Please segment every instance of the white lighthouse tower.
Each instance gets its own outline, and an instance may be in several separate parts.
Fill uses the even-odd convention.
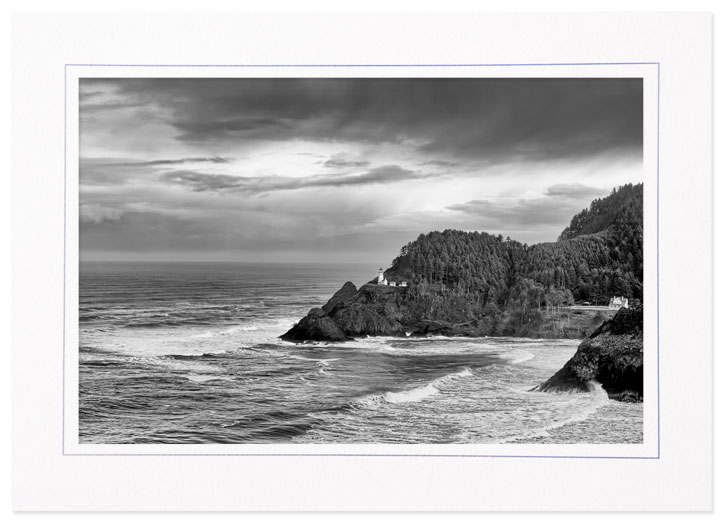
[[[380,284],[384,284],[384,272],[382,268],[380,268],[379,271],[377,282],[380,286]]]

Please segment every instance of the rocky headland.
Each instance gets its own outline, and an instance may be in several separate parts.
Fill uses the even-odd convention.
[[[388,269],[358,288],[349,281],[320,308],[314,308],[281,338],[290,341],[338,341],[367,336],[425,337],[434,335],[479,337],[486,336],[585,339],[593,333],[603,335],[602,324],[611,319],[617,309],[593,308],[592,305],[607,305],[612,297],[627,297],[634,304],[642,300],[642,204],[643,186],[624,185],[602,199],[595,199],[588,208],[574,216],[557,241],[528,245],[499,235],[451,230],[430,232],[405,245]]]
[[[604,321],[614,315],[614,311],[600,310],[578,310],[569,308],[532,310],[525,315],[522,325],[519,311],[503,311],[490,306],[484,314],[466,304],[465,299],[450,298],[443,289],[429,289],[424,292],[418,286],[400,287],[384,286],[368,283],[357,289],[353,283],[347,282],[323,307],[313,309],[286,333],[280,338],[293,342],[316,341],[338,342],[368,336],[415,337],[444,336],[479,337],[488,336],[515,336],[545,338],[584,338]]]
[[[572,391],[586,391],[590,389],[592,380],[600,383],[610,398],[621,401],[638,402],[643,401],[643,308],[638,305],[632,308],[621,308],[611,320],[606,322],[580,344],[574,356],[552,377],[533,390],[545,392]]]

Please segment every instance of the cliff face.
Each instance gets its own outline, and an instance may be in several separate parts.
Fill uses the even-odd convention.
[[[444,290],[428,286],[393,287],[365,284],[358,290],[349,281],[321,308],[312,309],[303,319],[281,337],[285,340],[299,342],[308,340],[323,341],[340,341],[356,337],[373,336],[428,336],[432,335],[477,337],[488,336],[512,336],[562,338],[584,338],[613,313],[605,311],[580,311],[563,309],[550,311],[533,309],[522,319],[519,311],[502,311],[491,305],[485,308],[474,307],[464,298],[452,296]]]
[[[333,309],[337,306],[352,298],[358,291],[356,287],[352,282],[347,281],[339,291],[334,294],[322,308],[323,313],[326,315],[330,314]]]
[[[588,338],[582,341],[575,354],[555,375],[533,390],[545,392],[570,391],[585,391],[589,389],[591,380],[599,382],[611,398],[622,401],[641,402],[643,397],[643,310],[640,305],[633,308],[621,309],[611,320],[604,323]]]
[[[405,331],[403,309],[401,309],[401,297],[406,289],[366,284],[358,291],[352,283],[347,282],[328,302],[323,308],[311,310],[301,321],[281,337],[285,340],[297,342],[307,340],[330,341],[339,341],[349,339],[356,336],[374,335],[385,335],[394,336],[403,335]]]
[[[321,308],[313,308],[309,313],[286,333],[281,338],[290,341],[302,341],[306,340],[323,341],[344,341],[350,339]]]

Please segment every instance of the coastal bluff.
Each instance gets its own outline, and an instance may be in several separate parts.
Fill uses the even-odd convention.
[[[613,317],[618,309],[643,300],[643,230],[642,213],[643,185],[622,185],[606,197],[592,201],[590,207],[575,215],[556,241],[528,245],[503,236],[475,231],[446,230],[429,232],[404,245],[387,270],[380,268],[377,276],[358,288],[349,281],[320,308],[314,308],[281,338],[288,341],[337,341],[366,336],[422,337],[433,336],[559,338],[584,339]]]
[[[400,296],[406,290],[402,288],[383,287],[370,284],[364,285],[358,290],[354,284],[348,281],[330,299],[322,308],[314,308],[287,332],[280,337],[284,340],[298,342],[309,340],[334,342],[348,340],[354,337],[373,335],[401,336],[405,334]]]
[[[541,392],[588,391],[592,381],[599,382],[610,398],[620,401],[635,402],[643,402],[643,309],[640,304],[632,308],[621,308],[611,320],[604,323],[588,338],[582,341],[573,357],[552,377],[532,390]]]
[[[604,321],[614,315],[614,311],[562,309],[553,309],[549,312],[533,310],[526,315],[521,325],[520,312],[489,308],[482,312],[471,308],[464,298],[451,297],[446,291],[429,286],[424,294],[419,286],[400,287],[382,286],[369,282],[357,289],[353,283],[348,282],[320,308],[314,308],[280,338],[284,340],[298,343],[308,341],[338,342],[366,336],[421,337],[437,336],[462,337],[504,336],[546,338],[584,338]]]

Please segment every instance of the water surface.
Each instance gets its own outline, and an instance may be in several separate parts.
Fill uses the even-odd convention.
[[[579,341],[502,338],[366,338],[342,344],[294,345],[277,339],[311,308],[320,306],[348,279],[359,285],[374,276],[375,270],[362,265],[315,266],[311,265],[192,263],[84,263],[80,270],[80,439],[82,443],[509,443],[521,442],[592,443],[642,443],[642,406],[612,402],[599,386],[587,393],[541,393],[528,391],[558,370],[574,353]]]

